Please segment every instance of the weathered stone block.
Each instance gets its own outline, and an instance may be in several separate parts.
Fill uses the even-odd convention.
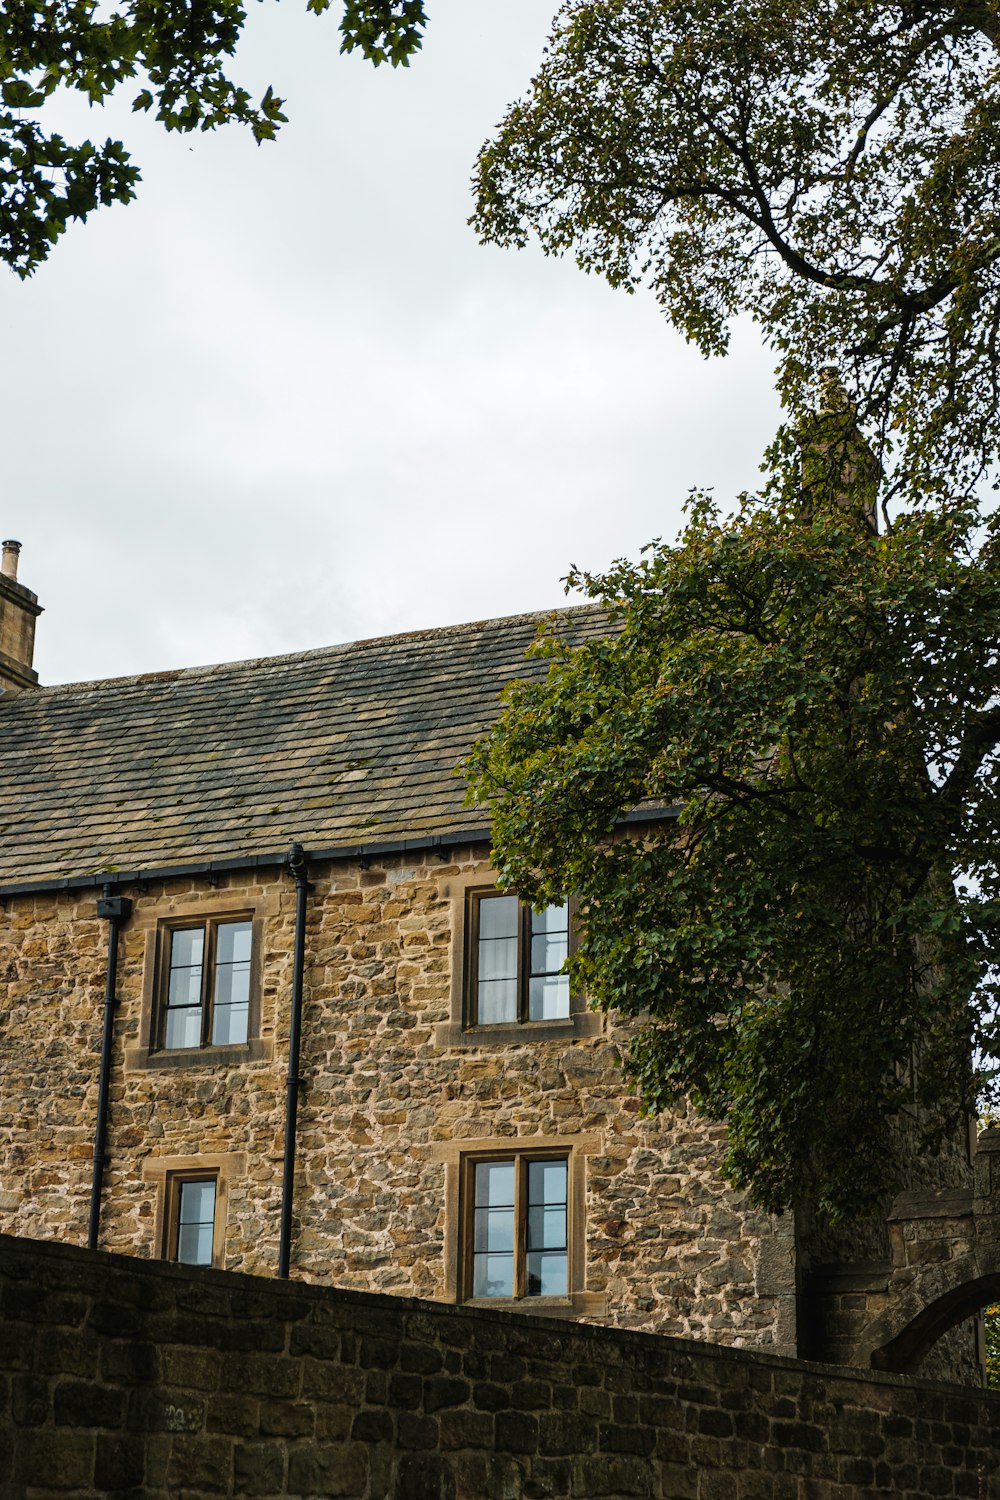
[[[92,1493],[96,1445],[95,1434],[70,1431],[47,1430],[23,1430],[16,1436],[13,1469],[14,1480],[37,1491],[75,1491],[85,1495]]]
[[[252,1496],[281,1493],[284,1489],[285,1469],[285,1451],[283,1445],[276,1443],[236,1443],[234,1448],[233,1485],[234,1494],[242,1496]]]
[[[368,1487],[368,1454],[364,1446],[354,1445],[326,1451],[312,1446],[294,1448],[289,1455],[287,1490],[288,1495],[322,1495],[327,1500],[349,1500],[366,1495]]]
[[[259,1401],[256,1397],[225,1394],[214,1394],[208,1400],[205,1423],[207,1431],[225,1433],[237,1437],[253,1437],[259,1430]]]
[[[521,1413],[501,1412],[495,1416],[495,1447],[498,1452],[518,1454],[532,1454],[538,1450],[538,1421],[535,1417]]]
[[[126,1399],[124,1391],[94,1383],[67,1381],[57,1385],[53,1394],[54,1419],[57,1425],[82,1428],[93,1427],[116,1429],[122,1426],[125,1417]]]
[[[433,1449],[439,1446],[439,1424],[435,1418],[408,1412],[398,1414],[396,1429],[398,1446],[407,1449]]]
[[[599,1431],[599,1445],[602,1452],[612,1452],[648,1455],[652,1453],[656,1445],[656,1432],[642,1426],[626,1427],[615,1423],[601,1424]]]
[[[19,1426],[38,1427],[45,1425],[51,1410],[51,1388],[49,1379],[39,1376],[21,1375],[14,1377],[11,1383],[11,1413],[14,1423]]]
[[[456,1486],[453,1471],[448,1461],[442,1457],[419,1455],[403,1455],[399,1461],[395,1485],[392,1491],[392,1500],[456,1500]],[[484,1491],[484,1500],[488,1492]]]
[[[311,1405],[284,1401],[263,1400],[260,1404],[260,1432],[262,1436],[273,1436],[295,1438],[308,1436],[313,1433],[315,1424],[315,1414]]]
[[[597,1445],[597,1429],[595,1423],[583,1416],[565,1413],[542,1414],[538,1418],[538,1452],[543,1455],[572,1455],[596,1450]]]
[[[173,1491],[190,1489],[209,1494],[230,1494],[232,1490],[233,1445],[231,1440],[223,1437],[201,1434],[194,1435],[180,1434],[173,1438],[167,1475],[168,1486]]]
[[[627,1497],[638,1497],[643,1500],[655,1495],[652,1468],[640,1459],[620,1456],[590,1454],[576,1458],[571,1465],[571,1496],[585,1497],[589,1500],[623,1500]],[[697,1500],[696,1478],[693,1486],[687,1488],[672,1475],[669,1487],[664,1492],[670,1494],[672,1500]]]
[[[354,1418],[351,1430],[351,1436],[355,1442],[376,1443],[392,1443],[394,1428],[392,1413],[381,1410],[367,1410],[358,1413]]]
[[[424,1383],[423,1402],[424,1411],[429,1414],[444,1408],[464,1405],[470,1400],[471,1388],[468,1381],[441,1376],[428,1378]]]
[[[94,1485],[98,1493],[112,1493],[142,1487],[145,1476],[145,1446],[140,1438],[119,1434],[110,1435],[100,1434],[97,1439],[94,1479]]]

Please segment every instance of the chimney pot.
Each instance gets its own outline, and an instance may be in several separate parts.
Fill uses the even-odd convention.
[[[2,561],[0,561],[0,574],[16,582],[21,544],[18,540],[8,539],[2,542]]]
[[[36,618],[42,612],[35,594],[16,580],[21,543],[7,538],[0,543],[0,676],[0,697],[38,686],[38,677],[32,666]]]

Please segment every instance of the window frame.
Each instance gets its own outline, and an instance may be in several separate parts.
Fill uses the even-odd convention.
[[[470,1138],[436,1143],[429,1150],[429,1159],[441,1165],[444,1175],[445,1237],[444,1296],[454,1302],[567,1319],[583,1317],[600,1320],[607,1315],[606,1291],[587,1289],[587,1206],[586,1179],[588,1159],[604,1150],[601,1133],[583,1132],[571,1135]],[[513,1159],[534,1160],[565,1159],[567,1166],[567,1294],[559,1297],[532,1295],[476,1298],[471,1296],[474,1192],[474,1168],[477,1163]]]
[[[547,1022],[564,1023],[572,1019],[574,1007],[573,987],[569,985],[567,1015],[553,1018],[531,1018],[529,1014],[531,970],[532,917],[534,908],[519,898],[517,891],[492,888],[470,888],[466,891],[464,1005],[467,1029],[491,1030],[497,1026],[533,1027]],[[512,897],[518,900],[516,989],[517,993],[517,1015],[514,1020],[498,1022],[481,1022],[478,1017],[479,975],[480,914],[484,901]],[[567,954],[572,955],[576,946],[575,915],[577,902],[571,898],[564,905],[567,915]]]
[[[216,1169],[182,1170],[168,1174],[166,1181],[166,1199],[164,1213],[164,1232],[162,1258],[175,1264],[206,1268],[203,1263],[183,1262],[179,1260],[179,1245],[180,1213],[182,1190],[186,1184],[212,1182],[215,1188],[213,1211],[212,1257],[208,1265],[217,1268],[221,1264],[220,1227],[220,1175]]]
[[[543,1041],[568,1041],[603,1036],[605,1029],[605,1017],[601,1011],[589,1009],[586,996],[570,988],[570,1015],[559,1019],[478,1024],[472,1020],[469,1003],[469,975],[474,949],[469,940],[468,922],[472,901],[477,895],[518,894],[499,886],[496,874],[489,866],[485,853],[479,866],[445,878],[441,893],[450,902],[451,936],[450,996],[448,1019],[436,1024],[433,1035],[434,1045],[441,1049],[499,1047],[520,1044],[534,1045]],[[569,952],[575,948],[574,919],[577,903],[572,897],[568,901],[570,921]]]
[[[210,1153],[182,1156],[148,1156],[143,1159],[141,1173],[143,1182],[155,1193],[151,1253],[156,1257],[174,1264],[187,1264],[176,1261],[176,1234],[179,1212],[180,1186],[183,1182],[214,1179],[216,1186],[212,1268],[224,1269],[230,1187],[244,1179],[246,1172],[246,1153]]]
[[[158,927],[158,947],[155,982],[154,1008],[150,1051],[158,1055],[199,1055],[209,1052],[231,1053],[246,1049],[250,1040],[259,1032],[259,987],[254,983],[259,966],[259,945],[253,911],[195,913],[163,919]],[[211,1030],[214,1017],[214,997],[218,927],[239,923],[249,925],[251,930],[251,945],[248,995],[247,1038],[240,1042],[216,1043],[211,1040]],[[191,931],[199,928],[204,932],[200,1004],[202,1041],[196,1046],[166,1047],[165,1042],[173,934],[179,931]]]
[[[140,1069],[176,1069],[272,1060],[274,1044],[271,1027],[263,1028],[263,940],[265,919],[273,914],[270,903],[253,897],[241,899],[242,893],[213,898],[210,892],[196,902],[159,902],[138,913],[145,944],[144,977],[137,1044],[125,1046],[125,1072]],[[175,930],[228,922],[243,921],[251,924],[250,982],[247,1041],[240,1043],[209,1043],[193,1047],[167,1049],[163,1045],[167,988],[169,983],[171,935]]]
[[[571,1299],[571,1251],[573,1237],[570,1151],[564,1149],[521,1151],[509,1147],[486,1153],[468,1153],[463,1158],[461,1168],[460,1207],[461,1225],[460,1230],[461,1300],[492,1306],[524,1301],[535,1303],[568,1303]],[[514,1205],[513,1294],[509,1297],[476,1297],[473,1293],[475,1265],[474,1241],[475,1235],[475,1188],[476,1170],[479,1165],[512,1161],[514,1168]],[[530,1293],[527,1289],[528,1171],[530,1163],[559,1160],[566,1166],[566,1293],[554,1298]]]

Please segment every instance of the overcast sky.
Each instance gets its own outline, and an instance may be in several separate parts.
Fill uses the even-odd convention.
[[[666,326],[651,297],[615,293],[565,260],[480,247],[468,226],[470,173],[478,147],[532,75],[546,36],[554,0],[434,0],[425,49],[407,72],[339,56],[335,11],[317,19],[288,1],[253,7],[237,71],[258,96],[272,83],[291,116],[276,142],[257,148],[242,131],[171,138],[122,108],[63,107],[59,123],[72,134],[123,135],[144,172],[138,199],[73,228],[29,283],[0,271],[4,456],[0,535],[23,541],[20,578],[43,603],[35,665],[47,683],[257,656],[560,604],[568,565],[599,566],[677,528],[684,494],[699,483],[726,497],[755,484],[760,454],[777,422],[769,358],[751,328],[738,331],[729,359],[708,363]]]

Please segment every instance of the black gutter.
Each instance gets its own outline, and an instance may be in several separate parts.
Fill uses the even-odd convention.
[[[289,1277],[295,1161],[295,1144],[300,1076],[299,1072],[305,941],[308,886],[306,859],[301,845],[293,844],[286,857],[286,864],[296,881],[296,910],[293,955],[292,990],[286,1104],[284,1154],[279,1247],[278,1277],[285,1279]]]
[[[117,972],[120,926],[131,914],[131,903],[128,898],[111,896],[111,886],[106,884],[102,898],[97,902],[97,916],[109,922],[105,998],[98,1090],[97,1116],[94,1142],[92,1187],[88,1231],[88,1249],[98,1249],[101,1199],[105,1164],[114,1014],[116,1003]]]
[[[145,884],[168,879],[287,867],[288,850],[279,853],[246,854],[198,861],[180,865],[105,871],[92,874],[0,885],[0,898],[12,895],[93,889],[111,886]],[[309,857],[313,863],[354,858],[370,858],[382,855],[449,848],[459,844],[489,843],[492,829],[486,825],[406,839],[334,846],[312,852]]]
[[[180,865],[105,871],[90,874],[0,885],[0,899],[10,896],[140,885],[177,878],[220,875],[234,872],[275,869],[287,866],[288,855],[287,851],[280,853],[246,854],[192,862]],[[404,839],[332,846],[310,852],[312,864],[343,859],[371,859],[384,855],[447,849],[463,844],[491,843],[491,826],[485,825]],[[675,819],[679,815],[680,807],[635,809],[617,820],[617,827]]]

